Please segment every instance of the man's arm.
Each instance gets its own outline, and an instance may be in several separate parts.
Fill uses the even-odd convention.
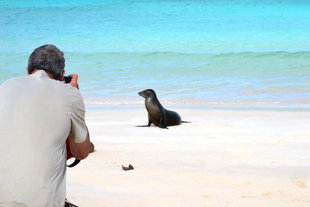
[[[73,156],[77,159],[82,160],[86,158],[88,156],[90,148],[90,144],[89,133],[87,129],[87,133],[85,141],[84,141],[81,143],[75,143],[73,137],[69,136],[70,146],[70,151]]]
[[[83,142],[79,143],[74,142],[75,138],[76,137],[69,136],[70,146],[70,151],[73,156],[77,159],[81,160],[85,159],[88,155],[90,150],[90,141],[88,128],[86,128],[87,130],[86,138]],[[70,82],[70,85],[78,89],[79,89],[78,80],[78,75],[76,74],[70,74],[72,75],[68,75],[72,78]]]

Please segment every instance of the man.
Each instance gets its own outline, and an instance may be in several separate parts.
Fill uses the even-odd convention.
[[[65,60],[61,51],[53,45],[43,45],[33,51],[29,58],[27,72],[29,75],[8,80],[0,86],[0,202],[0,206],[11,207],[22,207],[26,206],[33,207],[63,207],[65,203],[66,185],[66,138],[70,136],[70,150],[73,156],[78,159],[85,159],[88,155],[90,147],[89,134],[84,119],[85,111],[82,97],[78,90],[77,74],[69,75],[72,79],[68,85],[63,82],[65,71]]]

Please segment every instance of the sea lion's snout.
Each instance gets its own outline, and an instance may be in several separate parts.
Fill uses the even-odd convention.
[[[143,97],[146,98],[147,98],[147,94],[146,90],[139,92],[138,94]]]
[[[154,91],[155,90],[149,89],[145,89],[147,90],[144,90],[138,93],[139,95],[145,98],[150,97],[151,97],[155,96],[156,98],[156,95]]]
[[[143,91],[142,91],[138,93],[140,96],[145,97]]]

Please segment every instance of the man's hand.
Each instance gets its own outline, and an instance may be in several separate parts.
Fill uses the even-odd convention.
[[[70,84],[72,86],[78,89],[79,89],[79,86],[77,82],[78,78],[78,75],[76,74],[71,74],[68,76],[72,78]]]

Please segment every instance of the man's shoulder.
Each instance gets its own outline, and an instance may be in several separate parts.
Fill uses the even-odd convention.
[[[3,86],[8,86],[21,81],[25,79],[27,77],[25,76],[19,76],[17,77],[13,77],[6,80],[0,84],[0,88],[1,86],[5,87]]]
[[[60,83],[64,89],[65,90],[66,90],[68,94],[69,92],[72,96],[77,97],[81,96],[81,95],[80,91],[76,88],[70,85],[71,84]]]
[[[15,81],[19,80],[24,79],[28,76],[27,75],[24,75],[20,76],[12,77],[4,81],[3,83],[8,82]]]

